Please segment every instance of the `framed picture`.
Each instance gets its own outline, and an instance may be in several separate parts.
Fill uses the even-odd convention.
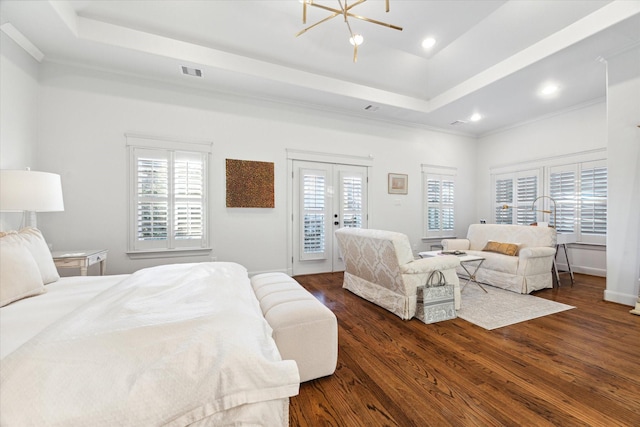
[[[388,173],[388,194],[408,194],[408,175],[402,174]]]
[[[230,208],[275,208],[274,195],[274,163],[270,162],[250,161],[246,160],[226,159],[226,206]]]

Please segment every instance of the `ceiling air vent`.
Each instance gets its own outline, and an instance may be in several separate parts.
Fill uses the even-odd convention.
[[[462,120],[455,120],[454,122],[450,123],[450,125],[455,126],[466,124],[467,124],[467,122]]]
[[[202,71],[199,69],[192,68],[184,66],[182,66],[182,73],[186,75],[194,76],[198,77],[202,77]]]

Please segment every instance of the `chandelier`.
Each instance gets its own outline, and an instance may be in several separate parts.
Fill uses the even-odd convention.
[[[307,18],[307,7],[314,7],[325,10],[332,14],[305,28],[296,34],[296,38],[313,28],[338,16],[343,16],[349,33],[349,41],[354,46],[353,61],[357,63],[357,57],[358,47],[364,40],[362,35],[353,33],[348,17],[368,22],[397,30],[402,31],[402,27],[397,26],[351,13],[351,10],[357,6],[368,0],[358,0],[353,3],[349,4],[347,0],[337,0],[339,8],[334,8],[320,4],[313,0],[302,0],[303,6],[303,13],[302,18],[303,24],[306,24]],[[385,11],[389,13],[389,0],[385,0]]]

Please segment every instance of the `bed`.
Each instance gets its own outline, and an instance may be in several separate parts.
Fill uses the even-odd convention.
[[[299,391],[298,368],[293,360],[282,360],[243,266],[233,263],[174,264],[144,269],[130,275],[57,278],[29,296],[7,303],[7,284],[26,272],[15,266],[16,236],[0,235],[0,269],[3,306],[0,310],[0,386],[0,425],[131,426],[288,425],[288,399]]]

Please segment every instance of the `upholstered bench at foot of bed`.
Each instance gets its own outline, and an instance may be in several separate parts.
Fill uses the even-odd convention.
[[[251,282],[255,293],[260,303],[261,308],[266,319],[273,329],[273,337],[283,359],[296,361],[300,375],[300,382],[306,381],[333,374],[337,364],[338,342],[337,320],[335,314],[292,278],[283,273],[264,273],[252,277]]]

